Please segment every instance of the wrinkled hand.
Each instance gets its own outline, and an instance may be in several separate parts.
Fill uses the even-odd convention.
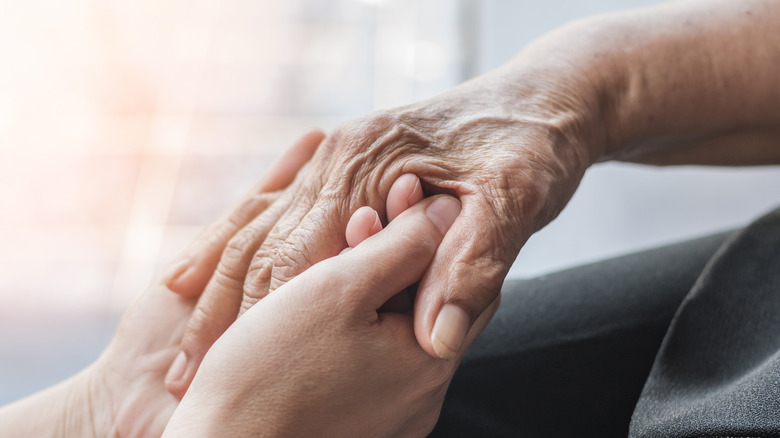
[[[431,100],[377,114],[343,125],[325,139],[302,176],[266,211],[232,239],[222,257],[216,274],[206,289],[182,344],[188,361],[187,370],[179,381],[169,383],[169,390],[181,397],[211,343],[244,311],[316,263],[338,254],[345,246],[344,233],[349,216],[361,206],[369,205],[388,221],[398,212],[385,209],[393,182],[405,173],[417,174],[423,182],[421,187],[406,187],[405,191],[420,190],[429,194],[446,193],[459,197],[464,210],[443,242],[419,285],[414,314],[416,336],[422,348],[434,357],[453,358],[461,349],[465,334],[488,305],[493,302],[514,259],[528,237],[555,217],[573,194],[584,172],[594,159],[588,146],[598,135],[588,130],[584,114],[594,114],[592,97],[581,90],[591,90],[587,84],[564,83],[564,74],[549,71],[529,73],[530,80],[504,79],[501,69]],[[401,211],[407,200],[395,199]]]
[[[207,353],[190,388],[166,430],[166,436],[425,436],[435,425],[447,387],[459,360],[436,360],[421,349],[414,335],[411,315],[377,311],[392,297],[420,279],[448,229],[461,209],[455,198],[444,195],[423,200],[402,214],[385,229],[377,232],[374,211],[358,210],[349,225],[349,241],[355,248],[316,264],[250,309],[224,333]],[[470,344],[491,316],[487,314],[474,327],[465,342]]]

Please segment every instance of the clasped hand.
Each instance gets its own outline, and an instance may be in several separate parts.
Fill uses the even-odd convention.
[[[595,99],[560,67],[556,73],[525,72],[532,80],[511,81],[501,71],[476,79],[431,100],[375,114],[344,124],[327,137],[317,131],[307,135],[295,146],[302,151],[298,158],[288,158],[287,168],[294,168],[304,154],[313,157],[295,178],[278,173],[266,179],[238,210],[211,234],[217,236],[209,247],[195,252],[180,266],[168,273],[168,287],[183,296],[201,296],[182,342],[182,355],[167,380],[169,391],[182,397],[210,346],[243,312],[314,264],[335,255],[344,247],[344,230],[352,211],[368,205],[389,221],[410,204],[404,193],[457,195],[463,210],[426,270],[418,287],[413,315],[415,334],[419,344],[431,357],[451,359],[463,352],[465,337],[478,317],[495,301],[511,264],[528,237],[556,216],[572,194],[594,156],[589,148],[594,133],[584,115]],[[565,84],[567,99],[560,99],[560,84]]]
[[[385,208],[392,220],[385,229],[377,211],[367,205],[354,211],[340,235],[343,243],[335,255],[315,264],[254,305],[224,332],[205,355],[192,383],[181,401],[166,390],[165,381],[182,369],[181,342],[189,324],[199,316],[197,295],[186,298],[169,290],[170,276],[188,265],[189,287],[196,289],[221,278],[214,270],[226,243],[241,226],[241,218],[256,215],[276,194],[272,188],[281,189],[293,181],[297,172],[307,162],[322,136],[315,132],[291,148],[234,211],[201,234],[186,252],[128,309],[111,344],[96,362],[70,380],[0,410],[1,436],[36,436],[53,433],[64,436],[160,436],[165,429],[165,436],[424,436],[434,427],[448,384],[463,354],[447,361],[432,357],[419,346],[414,333],[410,290],[420,281],[462,208],[459,200],[445,194],[424,198],[419,181],[415,175],[405,175],[392,184]],[[498,304],[498,300],[467,334],[463,350],[477,337]],[[200,262],[191,264],[193,255],[198,255]],[[223,259],[220,266],[231,268]]]

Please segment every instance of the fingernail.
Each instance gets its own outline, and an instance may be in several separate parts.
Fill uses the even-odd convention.
[[[176,382],[182,379],[186,370],[187,360],[187,355],[181,350],[173,362],[166,376],[165,381],[168,382]]]
[[[453,304],[445,304],[440,311],[433,328],[431,340],[434,351],[441,359],[450,359],[456,356],[469,330],[470,320],[468,316],[464,310],[458,306]]]
[[[413,205],[414,198],[417,191],[420,185],[420,179],[415,175],[411,174],[407,174],[407,175],[411,175],[411,177],[415,178],[415,184],[410,194],[407,199],[407,203],[409,206]]]
[[[381,220],[377,211],[373,209],[374,217],[374,221],[370,229],[370,232],[372,235],[382,230],[382,225]]]
[[[179,261],[167,268],[162,277],[162,283],[170,289],[173,290],[176,282],[180,278],[188,271],[191,266],[191,261],[188,257]]]
[[[426,212],[427,216],[432,220],[442,234],[446,234],[447,230],[451,227],[461,210],[461,204],[457,199],[450,196],[444,196],[435,200],[432,204],[427,207]]]
[[[167,284],[168,289],[176,293],[187,295],[191,293],[193,286],[192,280],[193,274],[198,272],[197,265],[191,264]]]

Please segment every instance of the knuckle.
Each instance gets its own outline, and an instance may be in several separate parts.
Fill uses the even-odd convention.
[[[406,119],[395,113],[388,111],[378,111],[342,127],[337,142],[338,153],[348,159],[342,160],[344,168],[360,168],[362,164],[371,163],[378,163],[384,159],[392,159],[415,149],[420,149],[431,144],[433,139],[423,134]]]
[[[275,267],[290,266],[298,264],[304,264],[309,267],[316,262],[311,256],[316,248],[316,242],[317,232],[309,227],[310,220],[303,223],[293,231],[285,242],[280,245],[280,249],[275,256]]]
[[[387,111],[381,111],[341,126],[331,140],[332,146],[329,156],[333,157],[328,168],[329,177],[323,181],[319,196],[335,198],[339,201],[348,201],[353,210],[367,201],[375,207],[382,208],[385,200],[378,193],[384,193],[388,181],[394,181],[411,158],[433,144],[433,139],[424,134],[401,115]],[[345,194],[349,194],[349,200]]]
[[[403,248],[405,253],[404,257],[413,260],[418,260],[432,257],[438,246],[436,239],[436,233],[422,232],[421,230],[405,227],[399,230],[394,240],[394,245]]]
[[[273,262],[267,254],[263,250],[255,255],[253,260],[247,272],[246,279],[243,285],[243,289],[245,300],[250,299],[258,300],[267,294],[267,286],[273,266]]]
[[[289,240],[283,244],[279,251],[277,251],[273,258],[273,266],[271,276],[271,285],[270,289],[274,290],[294,278],[296,275],[314,264],[310,256],[309,246],[305,239]]]
[[[231,266],[235,263],[245,258],[248,251],[256,245],[256,238],[254,230],[252,227],[246,227],[240,231],[230,239],[223,252],[222,258],[226,266]]]
[[[224,264],[220,263],[212,277],[212,282],[214,293],[220,295],[226,294],[233,290],[237,290],[241,291],[243,288],[244,276],[234,269],[226,267]]]
[[[220,265],[222,265],[224,269],[232,266],[240,260],[244,258],[245,248],[248,246],[244,236],[238,236],[238,235],[230,240],[223,251],[220,261]]]

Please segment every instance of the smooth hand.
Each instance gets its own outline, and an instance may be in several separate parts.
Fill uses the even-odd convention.
[[[425,436],[434,427],[449,382],[460,359],[448,361],[433,358],[421,349],[414,335],[412,314],[380,311],[387,302],[420,279],[460,210],[459,201],[443,195],[424,200],[403,213],[385,229],[370,237],[376,230],[373,211],[358,210],[349,226],[349,238],[356,247],[315,265],[259,302],[234,323],[208,352],[192,384],[166,430],[166,436]],[[483,328],[491,313],[487,311],[470,332],[464,343],[470,343]]]
[[[96,362],[72,378],[56,386],[0,409],[0,437],[45,436],[86,436],[159,437],[179,401],[166,390],[165,378],[180,351],[181,340],[194,309],[198,296],[211,276],[227,242],[235,233],[269,205],[294,178],[299,169],[307,162],[324,136],[318,132],[311,132],[289,149],[235,209],[218,222],[204,231],[181,257],[136,300],[125,314],[116,335],[107,349]],[[175,284],[178,292],[185,292],[187,297],[170,291],[169,284]]]

